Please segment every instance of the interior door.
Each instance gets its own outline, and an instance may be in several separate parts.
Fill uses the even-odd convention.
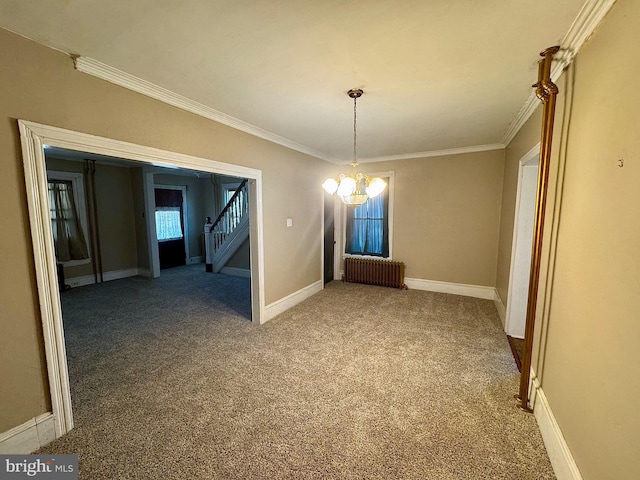
[[[156,229],[158,245],[160,265],[160,269],[170,268],[185,265],[186,263],[186,257],[184,219],[184,211],[182,190],[155,188],[156,218]]]
[[[324,193],[324,283],[325,285],[334,279],[334,265],[335,243],[334,232],[335,228],[334,221],[334,197]]]

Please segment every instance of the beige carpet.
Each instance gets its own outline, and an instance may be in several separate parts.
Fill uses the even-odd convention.
[[[536,480],[555,478],[533,416],[517,409],[512,395],[517,391],[518,373],[492,301],[411,290],[407,291],[333,282],[322,292],[260,327],[249,323],[249,280],[204,273],[190,266],[165,272],[159,280],[131,278],[65,292],[63,302],[76,428],[41,451],[49,453],[78,453],[82,479],[275,479],[279,478],[480,479]]]

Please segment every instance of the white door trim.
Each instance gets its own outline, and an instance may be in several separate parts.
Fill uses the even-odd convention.
[[[251,245],[252,322],[261,323],[265,321],[263,223],[262,192],[262,170],[239,166],[135,144],[73,131],[22,120],[18,120],[24,164],[26,189],[34,257],[34,261],[49,383],[56,439],[73,428],[73,416],[69,383],[65,342],[48,201],[48,190],[44,147],[49,146],[145,162],[156,165],[177,167],[248,178],[253,185],[250,205],[252,226]]]
[[[533,147],[533,148],[520,158],[519,162],[518,179],[514,217],[510,266],[509,283],[507,297],[506,311],[504,328],[506,333],[510,335],[514,335],[513,314],[515,306],[513,293],[516,280],[516,270],[518,243],[524,241],[521,237],[519,241],[518,230],[522,204],[521,200],[523,189],[523,185],[524,169],[539,159],[540,149],[540,142]]]

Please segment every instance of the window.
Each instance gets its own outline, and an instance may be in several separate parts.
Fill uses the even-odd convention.
[[[182,239],[183,235],[181,221],[181,211],[180,207],[156,207],[155,215],[157,239],[159,241],[165,241]]]
[[[228,218],[228,223],[225,227],[227,232],[233,231],[233,230],[240,222],[242,215],[241,209],[236,208],[230,208]],[[224,203],[223,208],[225,207],[236,193],[240,185],[239,183],[230,184],[228,183],[223,185],[223,195]],[[238,195],[238,205],[244,205],[244,191],[241,190]]]
[[[391,177],[383,177],[387,182],[388,186],[383,193],[359,206],[355,207],[346,206],[345,247],[345,253],[352,255],[361,255],[374,256],[386,258],[390,257],[389,236],[389,202],[391,187]]]
[[[186,187],[182,186],[162,185],[155,185],[155,211],[156,237],[159,242],[184,239],[186,226],[183,223],[184,207],[186,207]]]
[[[224,201],[225,205],[229,202],[235,193],[236,191],[236,189],[225,189],[225,197]]]
[[[90,254],[85,232],[87,223],[84,196],[83,177],[81,173],[47,171],[50,215],[56,259],[66,266],[71,266],[85,264],[90,262]]]

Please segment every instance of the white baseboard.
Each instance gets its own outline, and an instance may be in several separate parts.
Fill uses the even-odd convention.
[[[264,310],[264,316],[263,323],[271,319],[315,294],[321,291],[323,286],[322,281],[319,280],[281,299],[266,306]]]
[[[145,269],[139,268],[138,271],[138,275],[140,276],[152,278],[151,270],[149,269]]]
[[[150,271],[147,269],[131,268],[133,269],[127,269],[104,272],[103,277],[104,281],[110,281],[139,275],[146,276],[150,276]],[[65,283],[72,287],[77,287],[95,284],[95,279],[94,274],[82,276],[65,278]]]
[[[54,416],[49,412],[32,419],[6,432],[0,434],[0,454],[29,454],[46,445],[56,438]]]
[[[556,476],[558,480],[582,480],[582,476],[577,465],[565,440],[561,430],[555,418],[539,381],[532,368],[531,375],[532,383],[530,404],[533,405],[534,415],[536,419],[548,454]]]
[[[71,287],[79,287],[94,284],[95,280],[94,275],[85,275],[83,276],[71,277],[65,278],[65,284]]]
[[[246,278],[250,278],[251,277],[251,273],[250,269],[246,269],[233,267],[223,267],[220,272],[220,273],[233,276],[237,276]]]
[[[411,289],[421,290],[458,295],[467,296],[484,299],[493,300],[495,295],[495,287],[473,285],[444,282],[411,278],[405,278],[406,285]]]
[[[494,289],[494,295],[493,300],[497,310],[500,319],[504,328],[506,325],[506,308],[504,303],[497,290],[498,289]]]
[[[131,269],[119,270],[104,272],[103,277],[104,281],[108,281],[120,279],[139,275],[139,268],[133,268]]]
[[[203,256],[197,256],[193,257],[190,257],[188,262],[190,265],[193,264],[198,264],[203,263]]]

